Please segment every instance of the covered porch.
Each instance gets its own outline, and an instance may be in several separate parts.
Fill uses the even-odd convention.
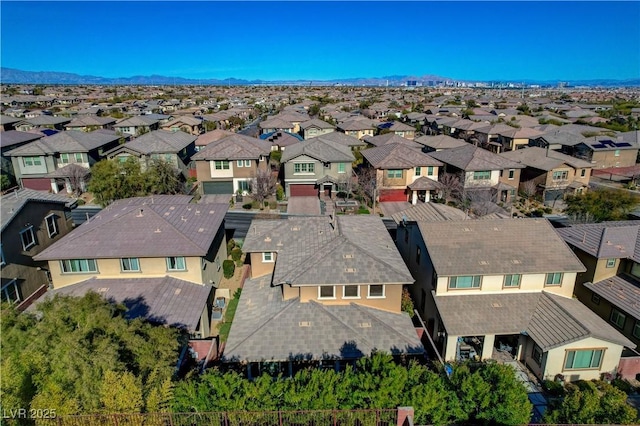
[[[77,164],[69,164],[48,174],[47,176],[51,181],[51,188],[52,192],[57,194],[63,191],[69,194],[75,193],[81,194],[87,191],[87,185],[90,175],[90,170]]]
[[[442,184],[432,179],[423,176],[418,178],[408,186],[408,190],[411,204],[415,205],[419,202],[427,203],[434,198],[439,197],[440,190],[442,189]]]

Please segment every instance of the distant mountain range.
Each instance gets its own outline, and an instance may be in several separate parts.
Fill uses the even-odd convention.
[[[405,85],[409,82],[415,82],[419,85],[425,86],[432,85],[437,82],[449,82],[472,83],[471,81],[457,80],[451,78],[433,75],[413,76],[400,75],[366,78],[356,78],[321,80],[278,80],[274,81],[264,80],[249,80],[233,78],[221,79],[191,79],[179,77],[170,77],[157,75],[110,78],[51,71],[26,71],[2,67],[0,71],[0,82],[4,84],[36,84],[99,85],[242,85],[336,85],[359,86],[396,86]],[[588,86],[621,87],[640,86],[640,79],[623,80],[605,79],[600,80],[564,81],[572,86]],[[509,81],[496,81],[492,83],[538,84],[542,86],[557,86],[558,81],[539,81],[531,80]]]

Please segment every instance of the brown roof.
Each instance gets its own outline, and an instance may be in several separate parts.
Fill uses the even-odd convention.
[[[226,160],[257,159],[261,156],[267,156],[271,150],[271,143],[260,139],[234,133],[232,134],[210,142],[200,151],[191,158],[194,160]]]
[[[364,158],[376,169],[407,169],[419,166],[442,166],[443,164],[429,155],[424,153],[419,150],[395,143],[383,145],[373,148],[366,149],[361,151]]]
[[[449,164],[457,168],[465,171],[498,170],[524,168],[525,166],[515,161],[510,160],[502,156],[470,144],[467,145],[440,151],[430,153],[431,156],[444,163]]]

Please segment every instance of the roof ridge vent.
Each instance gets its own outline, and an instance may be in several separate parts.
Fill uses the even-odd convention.
[[[161,231],[159,227],[153,232],[156,233],[161,233]]]
[[[141,208],[136,216],[137,217],[143,217],[143,209]]]
[[[278,247],[282,247],[284,245],[282,241],[280,240],[277,244]]]
[[[273,240],[268,236],[266,237],[265,237],[264,241],[266,242],[270,242]]]
[[[201,213],[199,209],[196,209],[195,211],[195,215],[200,215],[200,213]]]
[[[187,218],[183,215],[182,214],[181,219],[184,223],[185,222],[187,221]]]

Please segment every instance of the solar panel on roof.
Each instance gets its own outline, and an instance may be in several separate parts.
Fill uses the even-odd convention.
[[[600,149],[605,148],[605,145],[603,144],[593,144],[592,147],[596,149]]]
[[[621,143],[616,143],[616,146],[619,147],[626,147],[633,146],[629,143],[625,142],[619,142]]]
[[[394,125],[393,124],[392,122],[387,122],[379,125],[378,128],[385,129],[387,129]]]

